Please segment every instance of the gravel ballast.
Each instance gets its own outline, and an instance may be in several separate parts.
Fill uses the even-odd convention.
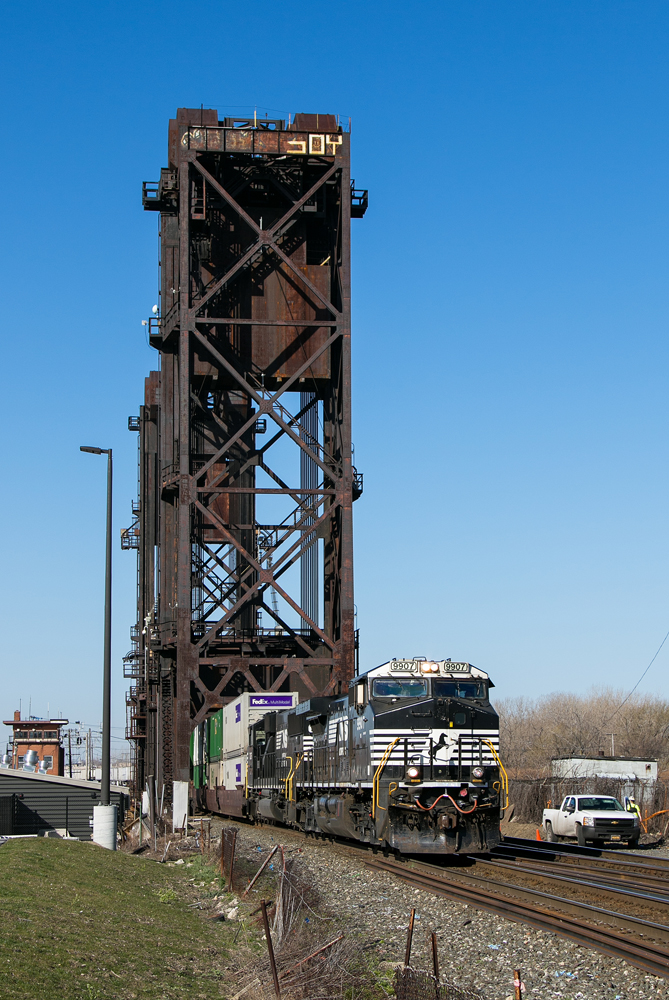
[[[301,877],[313,887],[322,902],[318,913],[312,913],[310,919],[324,922],[323,935],[329,934],[328,924],[359,940],[361,948],[382,962],[395,964],[403,962],[410,908],[417,910],[412,953],[412,966],[430,969],[429,936],[435,930],[438,939],[441,975],[458,986],[478,988],[487,1000],[505,1000],[513,995],[513,970],[520,967],[527,997],[573,1000],[629,1000],[633,998],[669,997],[669,981],[648,975],[621,960],[612,958],[548,932],[540,931],[407,885],[390,873],[372,871],[365,866],[364,854],[359,858],[349,850],[278,827],[222,823],[238,826],[237,851],[249,858],[255,853],[259,866],[266,851],[279,843],[284,845],[287,857],[298,858]],[[261,883],[250,894],[260,900],[264,890]]]

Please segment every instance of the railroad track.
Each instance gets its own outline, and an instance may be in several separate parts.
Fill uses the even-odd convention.
[[[626,851],[585,847],[570,843],[554,843],[509,837],[505,836],[494,852],[514,853],[521,852],[533,855],[553,856],[563,858],[570,858],[576,861],[580,859],[591,860],[612,863],[619,865],[633,865],[638,867],[665,868],[669,874],[669,858],[654,856],[650,859],[646,859],[641,853],[633,853]]]
[[[493,873],[512,873],[545,879],[575,887],[596,890],[598,894],[636,898],[648,903],[669,906],[669,875],[660,869],[654,871],[622,870],[607,867],[602,864],[581,864],[520,860],[494,854],[489,858],[476,858],[473,865],[477,868],[489,867]]]
[[[375,858],[366,860],[366,866],[374,870],[389,872],[414,887],[466,903],[508,919],[528,924],[541,930],[550,931],[575,942],[624,960],[653,975],[669,978],[669,950],[665,947],[669,942],[669,926],[575,900],[556,897],[554,893],[520,886],[469,872],[456,874],[440,867],[421,862]]]
[[[444,866],[408,858],[397,860],[385,854],[382,858],[371,846],[326,837],[337,851],[359,858],[369,869],[390,872],[413,886],[487,910],[499,916],[555,933],[579,944],[625,960],[646,972],[669,979],[669,924],[594,905],[583,900],[556,895],[556,887],[579,888],[599,895],[608,893],[619,904],[627,898],[639,905],[643,902],[666,911],[669,919],[669,860],[655,857],[651,860],[635,854],[508,838],[489,856],[462,856],[467,867]],[[543,881],[545,890],[503,880],[514,875]],[[281,832],[289,839],[305,839],[305,834],[285,827]]]

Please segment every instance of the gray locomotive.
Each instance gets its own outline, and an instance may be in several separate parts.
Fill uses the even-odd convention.
[[[234,748],[220,764],[220,785],[208,766],[206,804],[211,810],[289,825],[304,831],[348,838],[409,853],[449,854],[487,852],[499,842],[499,824],[507,799],[507,778],[499,756],[499,721],[487,695],[492,684],[485,672],[467,663],[415,659],[390,661],[354,678],[347,696],[314,698],[279,711],[267,711],[278,696],[250,696],[256,707],[246,717],[248,725],[243,758]],[[230,717],[242,718],[237,705]]]

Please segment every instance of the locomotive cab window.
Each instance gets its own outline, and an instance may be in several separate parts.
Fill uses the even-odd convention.
[[[380,678],[373,681],[373,696],[379,698],[415,698],[427,696],[427,680],[409,678],[405,679],[395,678]]]
[[[454,697],[466,699],[484,699],[486,696],[486,686],[484,681],[462,681],[440,680],[433,680],[433,691],[435,697]]]

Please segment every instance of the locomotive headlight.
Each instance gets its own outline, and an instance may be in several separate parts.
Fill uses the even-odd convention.
[[[411,780],[418,780],[420,777],[420,767],[413,765],[407,768],[406,773],[406,777]]]
[[[472,775],[473,779],[477,780],[481,780],[484,775],[484,770],[481,766],[476,766],[472,768]]]
[[[421,666],[420,668],[422,673],[439,673],[439,667],[438,663],[429,661],[421,662]]]

